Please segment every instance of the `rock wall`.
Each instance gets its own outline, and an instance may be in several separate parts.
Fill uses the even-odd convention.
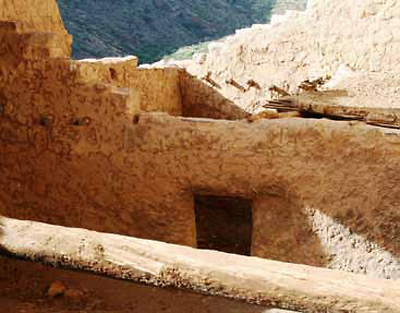
[[[24,32],[38,32],[42,31],[60,33],[66,33],[65,29],[62,22],[58,7],[57,2],[52,0],[0,0],[0,6],[2,9],[0,12],[0,21],[8,21],[17,22],[19,29]]]
[[[341,65],[346,65],[350,70],[358,73],[357,81],[370,80],[368,73],[373,72],[378,78],[373,88],[386,95],[377,99],[371,88],[359,90],[359,85],[349,89],[354,96],[351,101],[363,106],[367,103],[371,106],[398,106],[398,101],[390,101],[393,92],[398,97],[397,83],[391,81],[400,70],[399,63],[400,3],[395,0],[376,1],[372,0],[341,1],[317,0],[310,0],[306,12],[287,11],[284,15],[274,15],[269,25],[254,25],[250,28],[241,30],[221,41],[210,44],[206,57],[195,56],[192,61],[173,62],[185,68],[194,75],[201,77],[211,71],[213,79],[220,85],[222,94],[249,111],[260,108],[271,95],[268,88],[275,85],[292,93],[297,92],[299,84],[306,79],[313,79],[327,75],[333,76]],[[261,90],[254,89],[244,92],[227,83],[232,78],[245,88],[250,79],[260,84]],[[342,85],[350,84],[346,80]]]
[[[0,53],[3,57],[7,54],[9,59],[18,58],[32,59],[55,58],[69,58],[71,50],[72,37],[67,34],[62,22],[56,1],[52,0],[1,0],[0,5],[1,9],[0,14]]]

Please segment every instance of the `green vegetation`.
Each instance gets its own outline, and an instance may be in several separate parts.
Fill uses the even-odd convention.
[[[207,42],[203,42],[193,45],[182,47],[175,51],[174,53],[164,56],[163,59],[167,59],[184,60],[191,59],[194,54],[197,53],[207,53],[208,51],[208,45],[209,45],[211,41],[205,41]]]
[[[106,0],[58,0],[62,16],[69,32],[74,36],[73,57],[79,58],[133,55],[139,56],[141,63],[154,62],[175,51],[174,58],[185,58],[198,51],[206,50],[207,43],[204,42],[220,38],[233,33],[236,29],[246,27],[256,23],[264,23],[268,21],[271,10],[276,0],[168,0],[118,0],[114,1]],[[193,45],[199,42],[203,42],[199,45],[176,51],[180,47]]]

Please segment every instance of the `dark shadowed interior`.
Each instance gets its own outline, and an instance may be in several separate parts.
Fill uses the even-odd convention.
[[[252,229],[252,212],[251,205],[252,201],[244,198],[195,195],[194,198],[195,208],[197,239],[197,246],[201,249],[209,249],[244,255],[251,255]]]

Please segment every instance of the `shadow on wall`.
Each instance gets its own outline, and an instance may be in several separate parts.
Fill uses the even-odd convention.
[[[326,266],[327,260],[323,246],[318,236],[314,233],[306,215],[302,210],[303,204],[297,197],[290,193],[281,195],[277,194],[268,194],[257,196],[253,201],[253,233],[252,254],[261,257],[286,262],[311,265],[314,266]]]
[[[187,117],[206,118],[217,119],[236,120],[243,119],[249,116],[250,114],[225,97],[215,89],[216,88],[184,71],[182,71],[181,82],[182,110],[182,116]]]

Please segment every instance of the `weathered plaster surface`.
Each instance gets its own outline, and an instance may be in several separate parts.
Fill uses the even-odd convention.
[[[254,199],[255,220],[253,254],[280,260],[321,265],[323,252],[302,210],[306,205],[310,205],[335,218],[351,229],[399,256],[400,250],[398,231],[397,192],[397,163],[400,138],[397,132],[384,132],[379,129],[353,123],[303,119],[265,120],[254,123],[221,121],[193,121],[170,117],[163,113],[142,114],[137,124],[125,120],[122,112],[119,122],[106,120],[86,105],[86,114],[92,122],[82,126],[68,125],[60,114],[60,122],[50,129],[39,125],[28,127],[14,122],[13,140],[6,140],[4,135],[0,137],[2,141],[0,168],[2,172],[0,187],[7,192],[1,194],[2,213],[13,217],[29,219],[191,245],[195,245],[194,213],[192,196],[194,192],[238,196]],[[47,145],[38,149],[39,141],[29,136],[33,128],[41,138],[48,138]],[[91,132],[105,137],[96,143],[89,140]],[[104,100],[101,106],[106,112],[114,106]],[[2,135],[6,128],[2,122]],[[69,104],[70,110],[78,110]]]

